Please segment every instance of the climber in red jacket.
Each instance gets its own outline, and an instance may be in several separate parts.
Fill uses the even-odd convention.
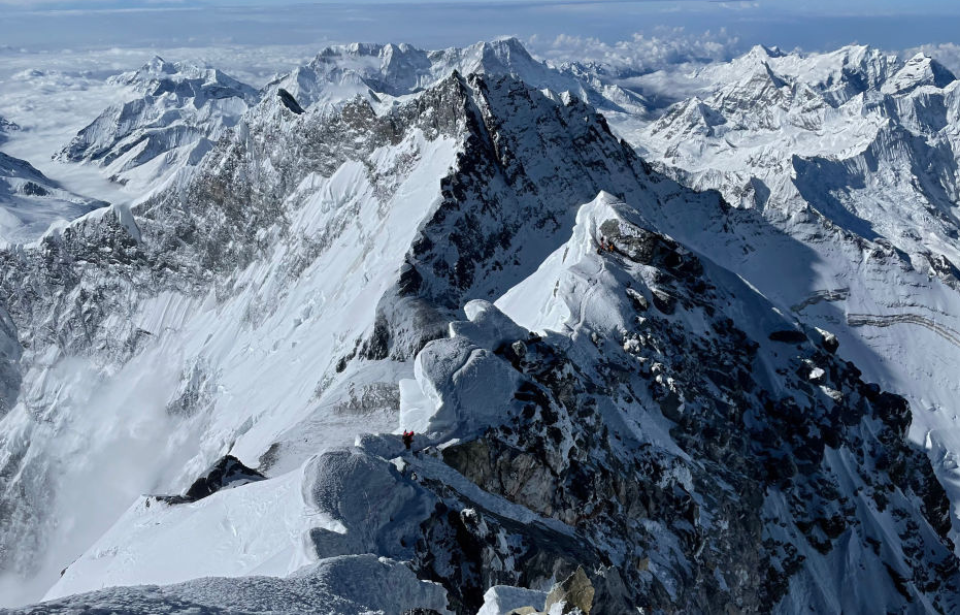
[[[412,445],[414,435],[414,431],[406,431],[406,429],[403,433],[402,440],[407,450],[410,450]]]

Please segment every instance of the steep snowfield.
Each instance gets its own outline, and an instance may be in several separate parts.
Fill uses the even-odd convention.
[[[301,472],[294,471],[281,477],[242,489],[227,489],[193,504],[169,506],[148,496],[140,498],[87,552],[83,558],[72,564],[45,598],[56,598],[106,587],[148,584],[166,585],[203,577],[266,575],[284,577],[310,562],[304,551],[304,535],[311,525],[321,525],[323,520],[310,518],[309,511],[299,495]],[[184,545],[208,544],[210,548],[185,550]]]

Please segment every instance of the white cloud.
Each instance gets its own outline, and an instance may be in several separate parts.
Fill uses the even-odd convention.
[[[662,107],[697,93],[703,85],[696,77],[695,69],[714,62],[729,61],[745,50],[739,38],[730,34],[724,29],[693,34],[682,28],[658,28],[651,33],[635,33],[630,39],[608,43],[595,38],[565,35],[546,40],[533,37],[527,40],[528,47],[534,55],[555,65],[567,62],[593,63],[602,64],[607,72],[603,79],[642,94],[656,106]]]
[[[743,50],[739,38],[731,35],[724,28],[714,32],[709,31],[699,34],[692,34],[681,28],[657,28],[652,34],[636,33],[628,40],[608,43],[596,38],[564,35],[548,40],[533,36],[527,42],[531,52],[555,64],[574,61],[602,63],[624,72],[647,73],[678,65],[730,60]]]

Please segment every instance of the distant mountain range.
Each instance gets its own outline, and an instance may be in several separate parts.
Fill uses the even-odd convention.
[[[93,164],[140,194],[133,206],[107,205],[0,253],[0,568],[47,593],[42,612],[195,610],[205,612],[437,613],[584,612],[794,613],[873,612],[948,613],[960,609],[955,510],[960,498],[957,368],[960,364],[958,217],[958,81],[925,55],[904,61],[861,46],[809,56],[758,47],[732,62],[700,68],[700,93],[661,110],[593,64],[549,66],[508,38],[463,49],[424,51],[405,45],[336,46],[256,92],[222,73],[159,60],[113,79],[134,98],[107,110],[60,152],[65,164]],[[56,188],[28,164],[14,161],[9,192]],[[414,431],[410,450],[399,434]]]

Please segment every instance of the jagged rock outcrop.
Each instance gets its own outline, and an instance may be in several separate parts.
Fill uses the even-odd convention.
[[[547,596],[544,607],[545,612],[552,612],[557,604],[562,614],[573,613],[581,613],[589,615],[592,609],[595,590],[581,567],[577,569],[575,573],[553,588]]]

